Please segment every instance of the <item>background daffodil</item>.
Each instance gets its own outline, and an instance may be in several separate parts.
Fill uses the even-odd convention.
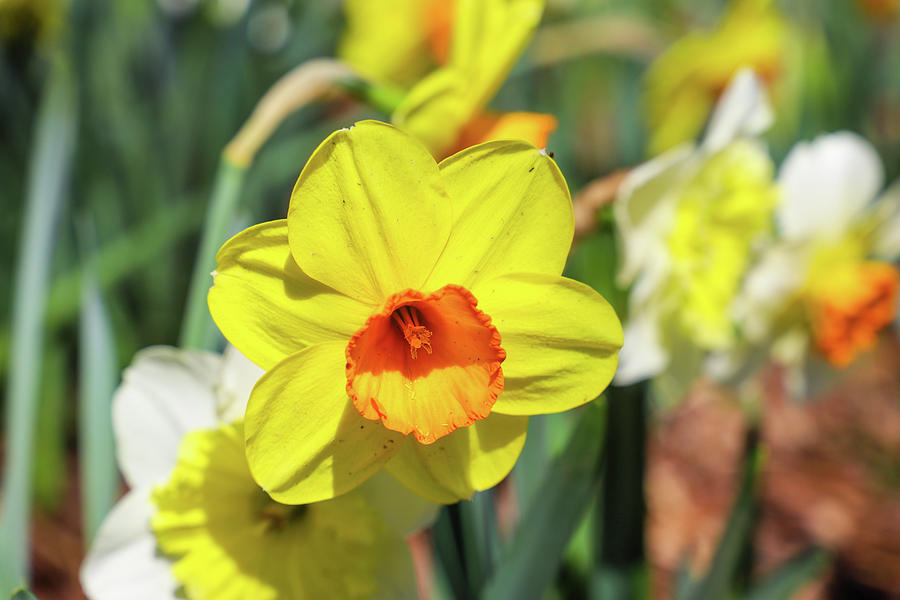
[[[400,4],[383,0],[352,0],[343,4],[348,24],[338,54],[363,75],[376,81],[398,86],[406,91],[405,98],[392,116],[392,121],[417,137],[439,158],[471,145],[496,139],[523,139],[543,148],[557,123],[552,115],[523,112],[502,113],[485,110],[486,105],[497,92],[532,36],[540,20],[544,5],[542,0],[404,0]]]
[[[413,496],[388,477],[373,479],[360,490],[334,500],[304,506],[286,506],[273,501],[253,482],[246,464],[241,423],[230,418],[243,412],[250,389],[262,371],[231,348],[224,357],[209,353],[158,347],[142,351],[128,370],[114,400],[114,418],[120,466],[131,488],[103,523],[83,565],[81,577],[85,591],[91,599],[144,598],[156,600],[171,598],[416,598],[411,560],[403,536],[433,515],[433,506]],[[385,500],[387,512],[379,511]]]
[[[293,192],[287,219],[250,227],[221,248],[209,305],[214,318],[227,338],[267,372],[252,392],[246,416],[247,454],[254,477],[276,500],[299,503],[334,497],[355,487],[383,467],[423,498],[448,504],[496,484],[511,470],[524,442],[529,415],[564,411],[596,398],[613,376],[622,329],[609,304],[591,288],[560,276],[573,236],[573,214],[566,184],[551,158],[524,142],[493,142],[472,147],[437,164],[423,145],[399,129],[369,120],[333,134],[320,145],[303,170]]]
[[[772,117],[763,91],[752,71],[743,71],[737,75],[717,107],[701,146],[682,145],[634,169],[622,184],[614,208],[623,258],[618,277],[621,285],[630,285],[629,314],[616,382],[626,384],[663,373],[675,356],[682,361],[710,350],[725,348],[734,342],[732,303],[750,262],[753,244],[768,231],[775,200],[774,166],[765,149],[755,136],[768,126]]]
[[[651,135],[649,149],[651,154],[657,154],[695,138],[703,128],[717,100],[735,74],[743,68],[751,68],[765,81],[770,82],[778,76],[783,67],[788,25],[772,0],[734,0],[714,29],[708,32],[693,31],[677,41],[656,59],[646,73],[644,103]]]
[[[802,371],[810,350],[834,367],[845,367],[861,352],[874,348],[879,332],[895,319],[899,274],[893,262],[900,254],[900,187],[895,185],[878,198],[884,179],[882,163],[872,145],[856,134],[842,131],[799,144],[787,155],[779,175],[780,198],[776,211],[779,239],[765,248],[758,264],[749,274],[738,303],[740,322],[749,342],[770,347],[773,358],[789,368],[790,383],[795,392],[802,393],[804,386]]]

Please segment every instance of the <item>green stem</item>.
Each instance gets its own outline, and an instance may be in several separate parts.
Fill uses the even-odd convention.
[[[598,543],[595,549],[595,571],[591,580],[591,597],[609,599],[632,597],[632,581],[644,559],[643,549],[645,506],[643,487],[646,428],[644,394],[645,386],[612,387],[607,391],[609,431],[606,440],[607,466],[596,515],[601,518],[596,524],[595,539]]]
[[[212,197],[208,210],[196,261],[189,286],[185,318],[182,327],[180,345],[185,348],[213,350],[217,343],[217,330],[209,313],[206,299],[212,280],[211,273],[216,267],[215,257],[219,248],[227,239],[233,218],[239,202],[247,168],[235,165],[223,156],[217,174]]]
[[[393,114],[404,99],[404,94],[402,90],[373,83],[354,76],[341,79],[339,83],[350,95],[382,113],[389,116]]]
[[[7,384],[7,423],[4,479],[4,502],[0,516],[0,594],[26,581],[29,551],[28,528],[30,520],[33,454],[45,325],[44,319],[56,225],[65,203],[67,179],[73,151],[76,126],[75,94],[74,85],[67,63],[59,56],[52,67],[38,114],[35,139],[26,193],[24,223],[13,290],[10,374]]]

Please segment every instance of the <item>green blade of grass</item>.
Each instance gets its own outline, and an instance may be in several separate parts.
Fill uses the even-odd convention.
[[[171,205],[157,211],[154,216],[90,253],[80,266],[71,269],[55,278],[50,289],[46,312],[46,328],[51,331],[72,321],[80,313],[84,275],[88,270],[95,275],[102,292],[108,290],[130,275],[147,267],[180,240],[197,229],[202,219],[203,211],[198,209],[197,199],[186,197]],[[2,330],[0,334],[0,375],[5,374],[10,347],[10,330]]]
[[[485,589],[484,598],[490,600],[515,600],[540,597],[550,584],[558,569],[559,564],[568,543],[597,494],[604,460],[603,446],[606,429],[606,410],[598,403],[593,403],[584,410],[580,421],[562,454],[553,461],[540,487],[540,494],[525,508],[520,525],[505,548],[497,571]]]
[[[118,364],[116,356],[114,333],[96,279],[89,276],[85,279],[79,334],[79,453],[81,481],[82,508],[85,544],[89,544],[112,505],[118,492],[119,480],[116,465],[111,416],[111,400],[118,378]]]
[[[0,515],[0,590],[8,590],[23,583],[27,575],[29,550],[28,527],[30,520],[33,453],[45,325],[44,320],[56,226],[65,204],[67,181],[72,157],[76,127],[75,84],[68,66],[62,57],[57,57],[51,69],[37,117],[36,131],[26,190],[24,223],[13,289],[11,346],[9,378],[7,382],[7,420],[3,506]]]
[[[821,549],[813,548],[796,556],[751,588],[746,596],[746,600],[788,600],[801,588],[816,578],[830,565],[831,559],[829,553]]]

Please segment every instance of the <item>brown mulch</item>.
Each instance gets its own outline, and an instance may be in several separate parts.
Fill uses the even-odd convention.
[[[844,372],[834,386],[799,405],[786,399],[777,369],[766,372],[765,399],[761,413],[760,436],[767,453],[761,480],[760,520],[757,524],[754,549],[755,571],[766,574],[800,551],[815,545],[833,551],[836,568],[822,581],[804,590],[803,598],[857,597],[861,590],[876,597],[900,599],[900,347],[894,334],[885,334],[878,348]],[[657,597],[668,597],[673,575],[683,563],[700,573],[707,567],[733,502],[740,475],[743,439],[750,420],[727,391],[699,381],[680,407],[660,418],[650,435],[647,481],[648,518],[647,537],[649,558],[654,569]]]

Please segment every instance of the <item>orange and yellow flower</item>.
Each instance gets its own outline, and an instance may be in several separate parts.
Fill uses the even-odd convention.
[[[798,144],[785,159],[779,178],[781,196],[776,212],[780,239],[765,250],[758,265],[750,273],[739,305],[743,330],[752,343],[770,341],[774,358],[799,372],[811,350],[834,367],[844,367],[877,342],[878,333],[894,320],[900,275],[892,262],[900,253],[900,189],[896,186],[877,199],[884,177],[880,159],[869,143],[855,134],[842,132],[821,137],[809,143]]]
[[[279,502],[301,503],[334,497],[354,488],[383,467],[414,492],[431,501],[450,503],[496,484],[510,471],[524,443],[529,415],[563,411],[590,401],[603,390],[613,376],[622,339],[621,325],[607,302],[589,287],[560,276],[574,235],[572,207],[566,184],[554,162],[546,154],[523,142],[491,142],[467,149],[437,164],[428,150],[406,132],[371,120],[333,134],[321,144],[302,171],[293,193],[287,219],[258,225],[238,234],[222,247],[208,304],[225,337],[267,372],[250,395],[245,427],[248,459],[255,479]]]
[[[558,123],[552,115],[524,112],[503,113],[486,110],[486,105],[497,92],[530,39],[543,11],[544,0],[403,0],[399,3],[382,0],[352,0],[344,4],[348,25],[339,50],[339,56],[364,76],[380,83],[396,86],[408,93],[391,120],[423,141],[437,158],[442,158],[471,145],[495,139],[522,139],[542,148]]]

